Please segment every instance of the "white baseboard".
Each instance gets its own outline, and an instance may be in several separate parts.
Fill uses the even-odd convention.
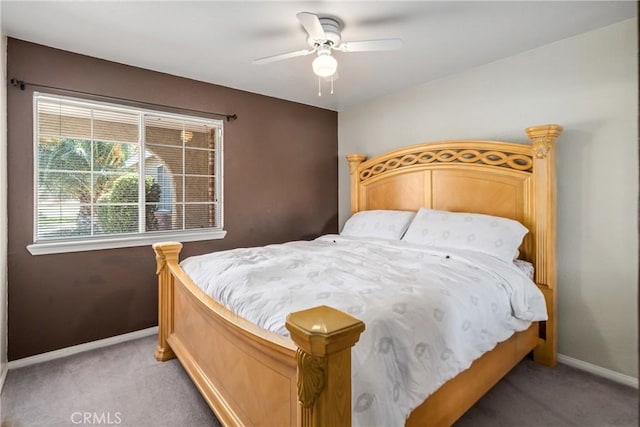
[[[75,354],[116,344],[144,337],[153,335],[158,333],[158,326],[149,328],[108,338],[90,342],[53,351],[8,362],[8,370],[20,368],[69,356]]]
[[[5,381],[7,375],[8,369],[7,363],[3,363],[1,367],[0,368],[0,393],[2,392]]]
[[[557,357],[558,362],[593,374],[599,376],[603,377],[622,384],[636,388],[639,388],[639,382],[638,378],[633,377],[580,360],[562,354],[558,354]]]

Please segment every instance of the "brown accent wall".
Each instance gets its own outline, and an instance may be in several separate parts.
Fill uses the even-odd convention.
[[[184,256],[232,248],[311,238],[337,230],[337,113],[331,111],[115,63],[8,38],[7,77],[42,84],[106,95],[199,110],[237,113],[238,121],[225,123],[224,154],[225,239],[185,244]],[[8,358],[12,360],[154,326],[157,322],[157,295],[154,256],[151,247],[142,247],[63,254],[32,256],[25,247],[33,240],[33,88],[28,86],[24,92],[9,85],[7,92],[8,124],[8,215],[9,231],[8,254]]]

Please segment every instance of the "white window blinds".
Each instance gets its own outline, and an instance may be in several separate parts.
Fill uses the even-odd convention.
[[[66,239],[107,238],[111,236],[182,231],[197,229],[222,230],[221,153],[222,121],[171,114],[36,94],[35,101],[36,178],[35,187],[35,242]]]

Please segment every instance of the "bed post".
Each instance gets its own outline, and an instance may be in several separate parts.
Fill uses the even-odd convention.
[[[174,279],[170,271],[168,264],[172,263],[178,264],[179,254],[182,248],[182,244],[177,242],[166,242],[162,243],[153,244],[153,248],[156,254],[158,282],[158,291],[159,295],[158,302],[158,316],[159,320],[158,325],[158,345],[155,352],[155,358],[159,361],[165,361],[174,358],[175,355],[167,343],[167,339],[173,330],[173,284]]]
[[[546,301],[549,319],[544,324],[539,343],[534,352],[534,360],[549,367],[557,364],[556,281],[556,141],[562,131],[562,126],[551,124],[526,128],[526,132],[532,143],[536,226],[534,231],[535,247],[534,261],[535,269],[535,282],[543,293]]]
[[[351,348],[358,340],[365,327],[363,322],[345,313],[327,306],[321,306],[289,314],[286,321],[286,327],[296,345],[298,402],[299,414],[298,427],[347,427],[351,426],[352,409],[351,404]]]
[[[350,170],[351,202],[351,215],[359,211],[359,193],[358,191],[359,187],[359,177],[357,173],[358,168],[361,163],[366,160],[366,156],[359,154],[351,154],[346,156],[347,162],[348,160]]]

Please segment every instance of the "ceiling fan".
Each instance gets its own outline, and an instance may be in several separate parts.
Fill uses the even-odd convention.
[[[310,48],[257,59],[252,62],[256,64],[265,64],[286,59],[318,53],[312,64],[313,71],[319,77],[331,78],[332,84],[337,70],[337,61],[332,54],[333,50],[347,53],[356,52],[396,50],[402,48],[403,42],[399,39],[387,39],[345,42],[341,42],[341,24],[337,19],[329,17],[320,17],[315,14],[307,12],[301,12],[296,15],[308,35],[307,40]]]

